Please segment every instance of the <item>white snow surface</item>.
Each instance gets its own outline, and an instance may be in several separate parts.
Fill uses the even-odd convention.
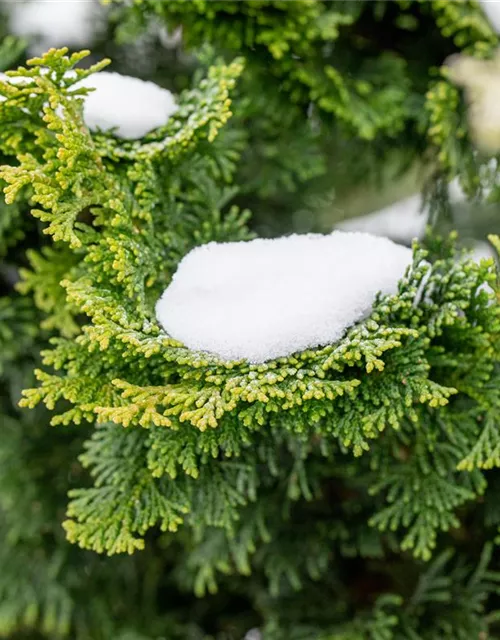
[[[484,12],[488,18],[491,25],[497,33],[500,33],[500,0],[479,0],[481,6]]]
[[[9,11],[9,26],[12,33],[31,40],[30,49],[31,54],[38,55],[53,47],[67,46],[77,48],[88,46],[93,41],[95,33],[100,27],[100,18],[103,11],[95,0],[9,0],[7,4]]]
[[[85,87],[95,89],[85,98],[84,107],[84,120],[89,129],[107,131],[113,129],[116,136],[126,139],[138,139],[155,129],[166,124],[171,115],[177,111],[177,106],[174,95],[169,91],[152,82],[112,72],[101,71],[74,85],[75,88]]]
[[[348,327],[369,315],[377,292],[395,293],[397,284],[412,260],[412,251],[387,239],[366,234],[335,231],[328,235],[313,234],[297,235],[275,239],[258,239],[246,242],[220,243],[212,242],[193,249],[181,261],[171,283],[164,292],[156,307],[157,319],[167,333],[191,349],[209,352],[225,360],[247,360],[253,363],[259,363],[337,341]]]

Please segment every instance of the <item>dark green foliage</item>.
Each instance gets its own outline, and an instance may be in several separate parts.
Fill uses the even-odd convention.
[[[468,195],[477,193],[480,176],[485,170],[485,159],[477,156],[469,142],[459,92],[439,69],[449,55],[461,50],[484,58],[492,55],[498,39],[475,0],[399,0],[395,1],[349,0],[262,0],[249,2],[201,0],[138,0],[122,9],[122,21],[137,25],[158,17],[172,30],[182,25],[183,47],[204,59],[207,45],[227,60],[244,53],[247,66],[235,102],[235,118],[228,126],[243,130],[248,140],[240,165],[238,181],[251,197],[256,223],[267,234],[290,228],[290,221],[285,216],[305,205],[310,211],[327,190],[340,205],[336,213],[330,214],[329,220],[343,219],[343,196],[381,180],[381,171],[391,167],[389,181],[424,156],[427,176],[452,178],[458,175]],[[124,0],[107,0],[115,7],[122,7]],[[315,224],[309,216],[309,228]],[[286,194],[298,190],[291,198]]]
[[[275,85],[287,94],[292,101],[306,107],[312,101],[321,112],[334,115],[363,138],[373,139],[378,132],[394,135],[401,131],[408,106],[409,92],[403,60],[388,53],[377,59],[365,59],[359,67],[355,77],[348,76],[345,68],[339,68],[334,62],[334,45],[350,27],[358,22],[365,7],[363,2],[313,2],[302,0],[290,3],[285,1],[230,2],[137,0],[137,11],[148,9],[161,15],[171,27],[182,24],[184,41],[187,47],[198,47],[203,43],[208,42],[228,51],[245,51],[250,62],[267,70],[261,78],[268,86],[275,77]],[[369,46],[361,39],[352,38],[348,57],[354,57],[353,46],[369,53]],[[399,81],[387,86],[387,74]],[[346,60],[341,63],[347,67]]]

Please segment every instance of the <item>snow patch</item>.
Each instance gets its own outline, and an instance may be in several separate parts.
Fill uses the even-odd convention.
[[[419,194],[415,194],[409,197],[394,203],[380,210],[368,214],[345,220],[337,224],[335,228],[346,231],[360,231],[383,237],[387,237],[395,241],[410,245],[413,239],[419,239],[423,237],[429,216],[429,211],[424,206],[423,197]],[[453,179],[449,184],[449,195],[451,204],[457,204],[466,201],[466,196],[457,179]],[[494,168],[491,162],[489,166]]]
[[[412,260],[412,251],[387,239],[366,234],[335,231],[325,236],[317,234],[297,235],[271,240],[259,239],[246,242],[222,243],[212,242],[193,249],[180,263],[171,283],[157,303],[156,312],[159,323],[169,335],[194,350],[208,351],[226,360],[245,360],[258,363],[337,341],[348,327],[369,315],[377,292],[395,293],[397,284]]]
[[[83,48],[92,42],[99,24],[102,11],[98,3],[93,0],[12,0],[7,3],[10,11],[9,22],[10,31],[17,35],[31,40],[30,51],[32,55],[39,55],[52,47],[58,47],[67,46],[77,48]]]
[[[482,241],[476,241],[473,246],[469,258],[476,262],[480,262],[481,260],[486,259],[495,258],[496,256],[495,252],[490,244],[486,242]]]
[[[257,628],[252,628],[254,629],[249,630],[244,637],[243,640],[262,640],[262,635],[259,629]]]
[[[85,98],[84,107],[84,120],[89,129],[107,131],[113,129],[116,136],[126,139],[138,139],[155,129],[166,124],[171,115],[177,111],[177,106],[173,93],[151,82],[112,72],[103,71],[94,74],[74,85],[75,88],[85,87],[95,89]]]
[[[424,234],[428,216],[427,212],[422,211],[422,197],[417,194],[395,203],[378,211],[343,221],[336,225],[338,229],[349,231],[362,231],[376,235],[390,238],[396,241],[410,244],[414,238],[421,238]]]

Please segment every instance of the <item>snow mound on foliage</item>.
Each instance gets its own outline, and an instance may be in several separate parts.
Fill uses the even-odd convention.
[[[11,32],[19,36],[35,40],[30,45],[31,54],[40,54],[52,47],[70,46],[77,48],[86,46],[93,41],[96,30],[100,26],[99,19],[102,12],[98,2],[91,0],[11,0],[7,3],[10,13],[9,27]]]
[[[152,82],[112,72],[101,71],[75,84],[75,88],[85,87],[95,89],[85,98],[84,107],[84,120],[89,129],[107,131],[112,129],[118,137],[126,139],[136,139],[142,137],[151,131],[166,124],[169,118],[178,108],[173,94],[169,91]]]
[[[398,282],[412,261],[411,250],[386,239],[367,234],[336,231],[326,236],[317,234],[297,235],[272,240],[266,239],[229,243],[211,243],[192,249],[180,263],[171,283],[164,292],[156,307],[158,321],[169,335],[194,350],[207,351],[227,360],[243,359],[257,363],[333,342],[341,338],[346,329],[369,314],[377,292],[394,293]]]
[[[112,72],[102,72],[94,74],[74,84],[73,89],[85,88],[93,89],[84,99],[84,122],[90,130],[112,131],[118,137],[126,139],[135,139],[140,138],[155,129],[166,124],[171,115],[177,111],[174,95],[169,91],[151,82]],[[14,84],[32,83],[31,77],[10,77],[0,72],[0,80]],[[74,77],[74,71],[67,71],[66,78]],[[5,100],[5,96],[0,96],[0,102]]]

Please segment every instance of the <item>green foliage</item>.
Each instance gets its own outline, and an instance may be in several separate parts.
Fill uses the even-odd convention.
[[[329,59],[329,53],[345,29],[352,25],[360,16],[362,3],[296,1],[292,3],[266,0],[250,3],[228,2],[159,2],[155,0],[138,0],[137,10],[149,10],[160,14],[171,28],[182,24],[184,41],[187,47],[199,47],[201,43],[208,42],[228,51],[244,51],[267,67],[265,83],[273,76],[294,102],[305,105],[312,100],[325,113],[332,114],[355,130],[361,138],[371,139],[380,131],[393,135],[401,131],[408,91],[402,62],[389,54],[378,61],[368,62],[359,69],[356,78],[348,77],[344,69],[336,67]],[[382,79],[387,72],[400,81],[386,90]],[[322,57],[317,53],[322,50],[328,52]]]
[[[369,613],[365,612],[356,616],[348,623],[332,626],[326,631],[315,624],[322,615],[322,608],[333,608],[333,603],[319,591],[315,594],[319,600],[308,625],[297,623],[294,606],[300,606],[301,599],[289,598],[285,609],[276,614],[275,602],[272,606],[269,623],[264,630],[264,637],[279,640],[286,638],[297,640],[313,638],[320,640],[444,640],[494,637],[498,635],[490,635],[491,626],[498,614],[495,610],[486,618],[482,616],[489,599],[495,598],[499,591],[499,573],[488,568],[492,560],[493,547],[487,544],[473,564],[468,565],[455,558],[451,550],[445,550],[429,565],[422,572],[417,582],[408,587],[408,575],[399,574],[398,579],[405,593],[404,598],[391,592],[378,597]]]
[[[16,244],[24,236],[21,223],[21,212],[18,206],[14,205],[7,205],[2,201],[0,208],[0,256],[4,256],[10,247]]]
[[[246,67],[235,95],[234,116],[228,127],[245,140],[236,178],[253,208],[256,227],[266,235],[291,230],[294,218],[289,214],[319,208],[327,193],[330,212],[326,221],[319,224],[309,214],[306,227],[328,231],[332,224],[349,214],[349,196],[370,184],[380,186],[382,168],[394,166],[388,181],[424,160],[426,177],[432,182],[457,177],[469,197],[479,199],[488,168],[487,159],[477,155],[469,139],[462,96],[447,78],[446,61],[457,50],[480,58],[491,57],[499,41],[477,1],[450,2],[446,0],[420,1],[323,0],[239,2],[136,0],[132,3],[109,0],[123,24],[134,25],[129,42],[160,20],[169,31],[182,27],[182,49],[195,55],[202,67],[220,55],[228,62],[237,55],[245,55]]]
[[[36,288],[35,303],[47,313],[65,307],[59,281],[67,293],[69,318],[61,324],[49,314],[48,327],[76,330],[71,317],[79,313],[89,318],[77,339],[58,337],[43,359],[55,372],[38,372],[40,386],[27,392],[23,404],[31,407],[42,401],[53,411],[62,399],[73,405],[55,413],[53,424],[88,421],[111,422],[134,430],[129,433],[110,426],[93,441],[82,461],[92,469],[96,488],[73,490],[66,527],[70,540],[97,551],[121,552],[143,547],[142,537],[152,525],[171,532],[186,522],[203,539],[203,527],[223,527],[231,536],[240,510],[264,491],[276,491],[289,473],[298,474],[296,487],[288,486],[288,501],[314,497],[305,468],[309,440],[324,442],[325,455],[351,449],[356,457],[368,451],[372,473],[371,492],[384,498],[371,519],[372,526],[402,532],[402,549],[412,549],[417,557],[429,558],[439,532],[458,526],[457,508],[485,492],[486,480],[477,469],[490,466],[475,451],[487,437],[498,408],[497,378],[499,310],[482,284],[495,287],[496,273],[492,261],[478,264],[458,259],[450,249],[431,265],[425,252],[416,248],[414,262],[394,296],[379,298],[369,319],[351,329],[338,343],[260,365],[220,361],[216,357],[192,352],[163,333],[154,319],[154,303],[172,274],[177,259],[194,243],[217,239],[246,237],[242,220],[233,209],[225,218],[219,213],[227,197],[216,185],[225,174],[205,150],[228,114],[227,79],[240,71],[238,66],[214,68],[200,88],[181,97],[179,114],[160,132],[153,132],[154,142],[124,143],[102,135],[92,138],[82,124],[79,98],[69,95],[64,76],[81,55],[66,58],[62,50],[35,61],[33,70],[17,72],[37,85],[36,99],[21,84],[10,85],[6,113],[36,102],[31,127],[20,146],[19,165],[2,169],[8,196],[12,200],[29,181],[33,188],[32,201],[44,208],[33,211],[56,241],[65,241],[79,260],[68,260],[66,251],[51,252],[49,261],[32,255],[36,275],[26,275],[24,289]],[[268,460],[268,473],[254,474],[258,463],[251,451],[263,450],[265,461],[278,431],[284,435],[283,445],[294,453],[287,465]],[[196,110],[196,103],[204,104],[202,116],[186,118]],[[40,74],[40,63],[54,68],[55,74]],[[91,211],[88,221],[79,221],[81,209]],[[486,416],[486,429],[477,441],[480,422]],[[12,140],[7,122],[3,139]],[[59,132],[54,139],[44,131]]]
[[[2,435],[0,475],[0,559],[2,570],[0,577],[0,637],[44,637],[106,640],[110,638],[154,638],[164,629],[168,629],[168,638],[179,640],[188,637],[189,629],[182,621],[182,601],[170,613],[159,615],[148,596],[160,588],[163,561],[159,562],[157,571],[145,571],[129,562],[117,562],[108,567],[98,559],[76,549],[67,549],[59,523],[61,515],[59,508],[68,484],[68,475],[73,483],[82,472],[74,463],[70,472],[59,463],[64,456],[75,456],[81,441],[68,434],[48,437],[47,417],[43,411],[20,413],[3,401],[0,412]],[[137,593],[144,593],[144,598],[137,597]],[[111,606],[115,615],[108,615]]]
[[[158,15],[171,30],[182,25],[184,46],[196,51],[208,42],[222,53],[244,52],[249,62],[252,73],[261,74],[267,92],[273,92],[272,84],[276,85],[297,103],[306,106],[312,102],[321,114],[333,114],[363,138],[372,139],[380,133],[396,137],[417,114],[416,107],[423,99],[421,91],[432,74],[432,66],[441,65],[450,45],[481,55],[488,54],[497,43],[497,38],[482,11],[474,0],[452,3],[442,0],[427,2],[398,1],[396,9],[387,2],[348,2],[341,0],[330,2],[302,0],[291,3],[281,0],[260,0],[256,2],[239,2],[136,0],[125,17],[132,22],[149,15]],[[438,31],[443,41],[439,46],[436,39],[430,42],[435,48],[431,53],[444,56],[432,59],[428,54],[420,55],[421,61],[412,58],[412,37],[421,27]],[[390,33],[396,45],[390,53],[377,50],[377,39],[385,31]],[[119,6],[124,0],[107,0]]]
[[[0,299],[0,376],[4,373],[5,368],[21,354],[25,351],[29,351],[32,347],[38,332],[36,326],[36,315],[32,306],[28,301],[18,298],[4,297]]]
[[[21,268],[20,273],[23,280],[17,285],[17,289],[24,295],[32,293],[36,307],[42,311],[45,316],[40,325],[42,329],[49,331],[56,329],[65,337],[71,337],[79,332],[79,328],[73,317],[78,311],[67,302],[65,292],[61,285],[61,281],[78,263],[78,256],[66,250],[59,248],[43,247],[40,252],[29,250],[27,254],[31,269]]]
[[[19,58],[23,54],[26,43],[23,39],[11,35],[7,35],[0,41],[0,68],[3,70],[10,68]]]
[[[0,637],[147,640],[225,640],[243,637],[250,627],[260,628],[266,640],[464,640],[499,637],[497,552],[492,542],[498,534],[500,375],[500,279],[494,259],[475,262],[456,249],[456,240],[431,237],[413,247],[413,261],[394,295],[377,297],[371,313],[335,343],[257,365],[190,351],[159,328],[154,306],[183,256],[193,247],[206,242],[244,240],[254,237],[246,204],[262,207],[258,228],[266,215],[293,214],[309,196],[373,178],[385,153],[404,167],[426,148],[431,177],[427,197],[436,219],[450,211],[449,180],[457,176],[470,199],[498,201],[497,169],[471,147],[460,93],[437,68],[456,47],[478,57],[490,57],[497,40],[476,3],[297,1],[226,2],[137,0],[133,7],[116,8],[119,38],[136,37],[156,15],[170,28],[182,23],[185,47],[196,54],[170,86],[185,86],[177,97],[179,108],[166,125],[133,142],[88,130],[83,120],[83,90],[74,84],[108,65],[107,59],[85,69],[87,52],[51,51],[0,80],[0,148],[6,203],[0,211],[1,286],[0,322]],[[430,33],[426,52],[420,45],[423,33]],[[490,237],[498,253],[500,239]]]

